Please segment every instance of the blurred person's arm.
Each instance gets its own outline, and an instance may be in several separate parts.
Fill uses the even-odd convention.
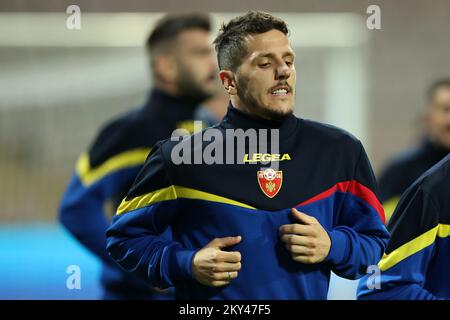
[[[59,212],[59,219],[69,232],[88,249],[107,263],[114,263],[106,251],[106,231],[110,224],[106,207],[107,202],[121,194],[126,193],[140,169],[148,154],[149,149],[133,149],[111,154],[107,156],[103,156],[101,160],[95,159],[94,164],[91,155],[98,158],[98,153],[105,153],[101,149],[104,143],[97,143],[99,139],[88,152],[82,154],[77,162],[75,170],[62,199]]]
[[[382,300],[391,299],[410,300],[437,299],[423,287],[429,265],[436,253],[436,240],[444,231],[438,219],[438,211],[430,197],[418,185],[408,190],[402,198],[392,218],[390,226],[392,231],[388,246],[382,259],[378,265],[380,269],[379,288],[373,287],[373,275],[367,275],[360,281],[358,291],[358,299]]]

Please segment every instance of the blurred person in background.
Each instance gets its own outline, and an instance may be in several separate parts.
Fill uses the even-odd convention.
[[[380,176],[379,183],[379,189],[380,199],[383,203],[386,215],[386,220],[389,220],[402,194],[417,178],[447,155],[450,151],[450,78],[436,81],[429,88],[427,94],[427,105],[423,117],[423,121],[425,129],[425,136],[421,144],[416,147],[412,150],[402,153],[389,163]]]
[[[421,300],[450,299],[450,274],[448,270],[450,266],[450,154],[419,178],[402,196],[389,225],[391,235],[384,255],[378,265],[382,275],[377,277],[373,274],[369,274],[361,279],[358,289],[358,299],[383,300],[389,299],[404,300]]]
[[[218,86],[217,89],[213,97],[201,104],[194,114],[194,119],[197,120],[202,121],[202,126],[207,128],[216,124],[225,116],[227,109],[229,98],[226,92],[222,87],[220,81],[217,82]]]
[[[218,70],[210,40],[210,20],[208,15],[200,14],[184,14],[182,15],[167,15],[159,21],[147,40],[146,47],[151,66],[154,86],[150,91],[148,98],[143,106],[114,119],[104,126],[88,150],[80,156],[73,175],[61,202],[59,214],[60,221],[75,237],[83,245],[101,259],[103,266],[101,281],[104,291],[103,299],[149,299],[168,298],[167,294],[162,294],[123,270],[107,255],[105,233],[111,222],[106,209],[108,203],[112,205],[114,211],[129,190],[137,174],[140,170],[152,146],[159,140],[170,137],[175,128],[182,128],[192,132],[194,114],[199,105],[212,98],[217,92],[218,84]],[[225,102],[222,109],[226,109]]]

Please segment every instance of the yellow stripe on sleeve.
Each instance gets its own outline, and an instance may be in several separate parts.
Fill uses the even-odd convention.
[[[234,200],[209,193],[193,189],[179,186],[175,186],[176,192],[179,198],[193,199],[210,201],[213,202],[217,202],[232,205],[249,209],[256,209],[253,207],[248,205]]]
[[[450,236],[450,225],[440,224],[426,232],[414,239],[408,242],[387,255],[385,253],[378,265],[382,271],[386,271],[410,256],[411,256],[427,247],[431,245],[435,242],[436,237],[444,238]]]
[[[450,225],[442,224],[440,224],[437,236],[441,238],[449,237],[450,235]]]
[[[160,202],[164,201],[175,200],[177,197],[176,191],[174,186],[164,188],[139,196],[127,201],[124,198],[117,210],[117,215],[127,212],[135,210]]]
[[[232,205],[249,209],[255,209],[255,208],[243,203],[234,200],[209,193],[185,187],[177,186],[172,185],[168,187],[151,192],[127,201],[124,199],[119,207],[117,211],[117,215],[151,205],[159,202],[173,200],[180,198],[198,200],[202,200],[221,203]]]
[[[78,160],[76,166],[76,171],[83,185],[88,186],[101,179],[112,172],[131,167],[140,165],[144,163],[150,151],[150,148],[141,148],[137,149],[133,149],[119,154],[107,160],[99,166],[91,169],[89,155],[86,153],[82,154]]]

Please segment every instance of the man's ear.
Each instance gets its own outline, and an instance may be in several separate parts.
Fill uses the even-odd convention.
[[[226,90],[228,94],[232,95],[236,95],[237,93],[236,85],[235,76],[233,72],[229,70],[222,70],[220,71],[219,72],[219,77],[225,90]]]
[[[177,66],[174,58],[172,55],[166,54],[164,55],[162,54],[155,58],[153,65],[155,71],[155,75],[164,83],[174,83],[176,79],[178,70],[177,71]]]

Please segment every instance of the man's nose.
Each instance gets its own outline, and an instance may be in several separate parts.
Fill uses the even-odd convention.
[[[289,78],[291,74],[291,70],[289,66],[284,62],[278,66],[276,73],[276,80],[285,80]]]

